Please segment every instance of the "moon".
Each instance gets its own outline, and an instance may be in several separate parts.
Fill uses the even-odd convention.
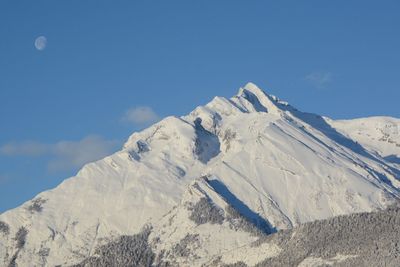
[[[40,51],[42,51],[46,48],[47,42],[47,38],[44,36],[40,36],[36,38],[34,44],[36,49]]]

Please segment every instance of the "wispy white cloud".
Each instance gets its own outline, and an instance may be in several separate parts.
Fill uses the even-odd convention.
[[[127,110],[121,120],[124,122],[132,123],[139,126],[146,125],[153,123],[159,120],[160,118],[152,108],[147,106],[137,106],[139,107],[134,107]]]
[[[24,141],[22,142],[12,142],[4,145],[0,147],[0,153],[4,155],[11,156],[39,156],[48,153],[49,149],[51,148],[49,145],[33,141]]]
[[[80,167],[89,162],[93,161],[98,160],[110,154],[116,150],[120,142],[113,140],[106,140],[100,136],[94,135],[90,135],[78,141],[61,141],[53,145],[52,151],[56,158],[50,161],[48,165],[49,170],[53,171],[64,170]]]
[[[331,72],[317,71],[313,72],[312,72],[305,76],[305,80],[312,84],[315,87],[319,89],[324,89],[329,84],[333,81],[333,76]]]
[[[120,142],[113,140],[108,140],[96,135],[90,135],[78,141],[62,141],[52,144],[48,144],[32,141],[14,142],[3,145],[0,149],[0,154],[7,156],[25,156],[30,157],[49,156],[50,158],[47,166],[49,171],[55,171],[68,170],[78,168],[89,162],[91,162],[102,158],[110,154],[116,150]]]

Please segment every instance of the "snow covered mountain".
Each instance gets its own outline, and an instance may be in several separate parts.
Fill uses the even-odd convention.
[[[400,119],[385,117],[369,117],[371,118],[366,118],[350,120],[338,120],[340,121],[327,120],[334,128],[356,141],[375,155],[385,158],[385,160],[393,164],[398,164],[397,167],[400,167]]]
[[[200,266],[229,251],[246,246],[269,233],[298,226],[303,223],[340,215],[384,209],[400,198],[400,119],[381,117],[344,121],[339,121],[300,111],[275,97],[267,94],[250,82],[230,99],[217,97],[205,106],[200,106],[185,117],[168,117],[148,128],[131,136],[119,152],[83,167],[75,177],[67,179],[56,188],[44,192],[17,208],[0,214],[0,265],[21,266],[69,266],[74,264],[88,266],[110,265],[108,253],[125,253],[121,247],[130,248],[127,255],[120,255],[112,265],[127,266],[126,257],[132,260],[129,264],[141,266],[159,265]],[[281,248],[267,243],[268,253],[278,254]]]

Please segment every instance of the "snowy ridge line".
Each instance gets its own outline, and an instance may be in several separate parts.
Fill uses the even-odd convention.
[[[178,266],[200,266],[220,255],[227,255],[238,248],[244,248],[247,252],[241,254],[248,264],[255,264],[251,257],[269,246],[272,255],[278,255],[280,248],[273,244],[266,244],[264,249],[252,250],[246,245],[257,240],[260,234],[294,228],[306,223],[342,215],[383,210],[400,199],[400,133],[400,119],[377,117],[344,121],[339,121],[300,111],[249,83],[230,99],[216,97],[204,106],[199,106],[186,116],[178,117],[170,116],[140,132],[132,133],[121,150],[103,159],[86,165],[73,177],[66,179],[57,187],[39,194],[19,207],[0,214],[0,265],[37,266],[67,266],[84,263],[88,266],[99,262],[101,253],[108,254],[110,249],[129,246],[127,253],[146,253],[146,262],[161,266],[167,261]],[[200,179],[205,174],[209,181]]]

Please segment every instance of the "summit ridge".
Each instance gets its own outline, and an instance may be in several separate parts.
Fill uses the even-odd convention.
[[[318,220],[356,213],[383,210],[397,202],[400,197],[400,133],[394,129],[400,126],[399,119],[379,117],[345,121],[339,121],[300,111],[275,97],[267,94],[253,83],[248,83],[232,98],[216,97],[206,104],[181,117],[170,116],[139,132],[133,133],[119,151],[98,161],[87,164],[73,177],[67,179],[55,188],[41,193],[31,200],[0,215],[0,261],[2,265],[41,266],[72,265],[99,261],[100,252],[108,251],[109,246],[131,246],[138,251],[137,243],[147,244],[143,251],[153,262],[165,260],[178,266],[199,266],[229,251],[248,245],[262,236]],[[281,248],[268,244],[271,255],[279,254]]]

